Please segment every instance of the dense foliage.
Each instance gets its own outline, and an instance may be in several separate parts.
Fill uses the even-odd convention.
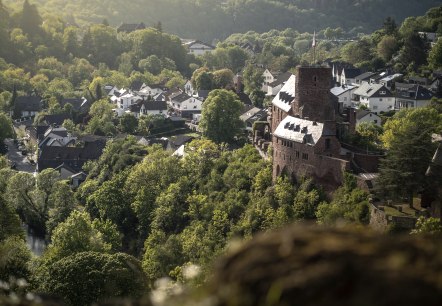
[[[210,41],[215,38],[222,39],[233,33],[252,31],[263,32],[273,29],[295,28],[303,32],[330,28],[342,27],[346,30],[373,31],[387,16],[391,16],[400,21],[409,16],[422,14],[431,7],[440,4],[438,0],[408,1],[405,7],[402,0],[371,0],[367,1],[353,0],[335,0],[331,1],[315,0],[251,0],[245,1],[231,0],[227,1],[207,0],[202,1],[186,0],[132,0],[129,6],[122,0],[94,1],[35,0],[45,13],[49,13],[66,20],[70,23],[83,25],[87,22],[99,23],[106,19],[111,25],[116,26],[122,22],[142,22],[151,27],[161,22],[161,28],[168,32],[175,33],[185,38],[196,38]],[[4,0],[5,4],[10,5],[16,8],[21,5],[21,1]]]

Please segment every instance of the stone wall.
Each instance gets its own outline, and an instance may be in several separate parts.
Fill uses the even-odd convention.
[[[381,231],[386,231],[391,223],[392,224],[399,229],[403,229],[410,230],[414,228],[416,223],[417,218],[410,216],[393,216],[387,215],[383,209],[379,208],[372,204],[371,203],[370,212],[370,227],[376,230]]]

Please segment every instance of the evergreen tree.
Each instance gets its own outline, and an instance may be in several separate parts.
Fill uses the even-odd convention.
[[[21,18],[20,23],[20,27],[26,35],[27,33],[29,39],[33,42],[38,42],[41,37],[43,33],[41,27],[42,19],[35,5],[29,3],[29,1],[25,0],[23,6]]]

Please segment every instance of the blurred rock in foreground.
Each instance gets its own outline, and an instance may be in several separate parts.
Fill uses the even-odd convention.
[[[411,305],[442,305],[442,237],[409,236],[380,236],[374,233],[368,233],[361,230],[337,229],[303,226],[292,226],[279,231],[259,236],[244,245],[239,249],[227,255],[219,261],[210,288],[213,305],[268,305],[339,306],[352,305],[356,306]]]

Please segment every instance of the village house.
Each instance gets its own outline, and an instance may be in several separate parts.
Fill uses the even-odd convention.
[[[268,69],[265,69],[263,73],[262,72],[263,82],[261,89],[263,92],[267,92],[268,90],[268,85],[276,80],[276,79],[279,74],[278,72],[272,72]]]
[[[185,93],[181,93],[176,95],[171,96],[169,102],[169,106],[173,111],[176,114],[182,117],[191,119],[193,114],[201,113],[202,105],[202,101],[198,98],[192,97]]]
[[[54,146],[63,147],[75,144],[76,138],[69,134],[67,130],[65,128],[61,127],[49,127],[44,134],[42,140],[38,142],[38,147],[41,148],[44,146]]]
[[[387,89],[384,85],[378,84],[373,84],[365,83],[354,91],[355,100],[358,105],[363,105],[376,114],[382,112],[386,112],[391,111],[395,109],[395,98],[391,91]]]
[[[341,111],[345,108],[349,107],[353,107],[355,106],[353,102],[352,101],[354,98],[354,91],[359,87],[352,85],[341,85],[339,86],[333,87],[330,91],[332,94],[338,98],[339,108]]]
[[[355,77],[355,80],[354,85],[359,86],[360,86],[364,83],[372,83],[371,80],[372,77],[377,75],[377,73],[373,72],[365,72]]]
[[[252,134],[253,130],[253,124],[257,121],[265,121],[267,118],[267,110],[262,109],[255,107],[246,105],[243,113],[240,117],[240,118],[245,124],[245,130],[250,134]]]
[[[371,123],[376,125],[381,126],[382,121],[381,117],[374,113],[368,110],[360,109],[356,111],[356,126],[360,125],[362,123]]]
[[[433,93],[422,85],[401,83],[395,82],[396,92],[396,109],[409,108],[415,108],[422,107],[426,106],[430,104],[433,97]]]
[[[41,97],[34,95],[31,95],[27,96],[20,96],[15,99],[14,104],[14,110],[9,114],[15,118],[22,118],[33,117],[37,115],[42,109],[42,105],[43,103]]]
[[[340,82],[341,85],[352,85],[356,83],[356,77],[360,75],[361,74],[361,70],[357,68],[343,68],[341,75]]]
[[[386,88],[390,90],[390,91],[395,90],[394,86],[397,81],[403,78],[403,74],[397,73],[396,74],[390,75],[384,77],[379,80],[379,84],[384,85]]]
[[[131,113],[137,118],[144,115],[163,115],[165,116],[167,112],[167,105],[166,101],[156,100],[139,100],[138,102],[130,106],[130,113]]]
[[[274,96],[280,91],[282,87],[292,74],[293,73],[287,72],[286,71],[285,73],[278,75],[275,81],[272,82],[267,85],[267,91],[266,95],[269,96]]]
[[[63,108],[68,104],[70,104],[71,105],[73,110],[77,112],[86,112],[89,110],[90,104],[86,98],[82,97],[80,98],[63,98],[60,102],[60,107]]]
[[[198,40],[193,40],[183,44],[186,49],[188,50],[188,54],[192,54],[196,56],[204,55],[205,54],[211,52],[215,49],[215,47],[209,44],[202,42]]]

